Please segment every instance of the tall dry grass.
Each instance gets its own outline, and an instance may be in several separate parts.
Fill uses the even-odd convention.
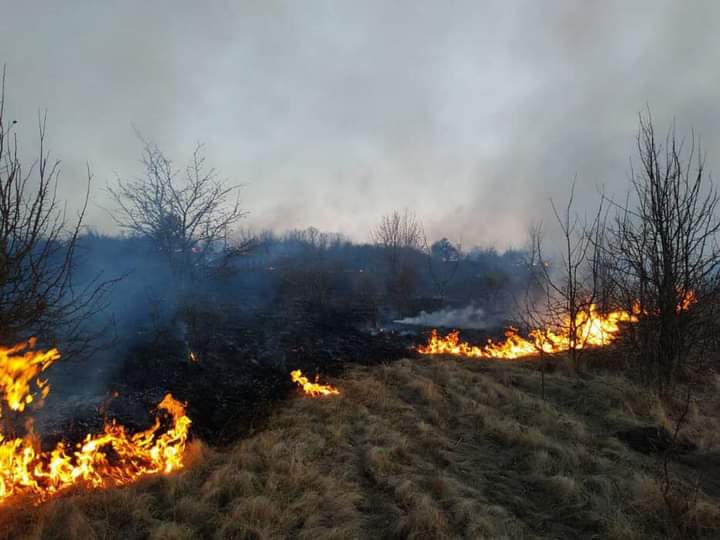
[[[542,400],[538,371],[520,364],[470,360],[425,358],[374,368],[356,368],[334,382],[341,390],[342,396],[316,400],[298,396],[275,413],[264,431],[239,443],[231,450],[218,453],[196,444],[188,470],[175,476],[154,478],[125,489],[74,493],[35,508],[17,502],[0,510],[0,538],[57,539],[211,539],[494,538],[659,538],[681,534],[668,517],[658,475],[659,457],[634,453],[612,435],[616,430],[634,425],[670,423],[669,414],[655,399],[622,378],[606,376],[581,378],[556,372],[545,376],[546,400]],[[700,491],[682,529],[687,536],[720,537],[720,500]],[[703,452],[717,452],[717,438],[706,432],[718,429],[717,417],[703,408],[695,408],[687,432],[702,433]],[[690,483],[694,468],[685,463],[680,470]]]

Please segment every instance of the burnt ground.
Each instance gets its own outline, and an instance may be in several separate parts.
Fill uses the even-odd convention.
[[[38,432],[43,434],[43,446],[49,448],[59,441],[78,442],[87,432],[99,432],[107,419],[113,418],[133,431],[144,429],[151,424],[153,410],[165,393],[170,392],[178,399],[188,404],[187,414],[193,420],[191,434],[214,446],[224,446],[258,429],[275,405],[298,390],[289,377],[290,370],[300,369],[309,377],[341,374],[348,365],[374,365],[414,356],[414,346],[425,341],[425,335],[417,328],[408,331],[368,329],[361,316],[347,310],[333,310],[317,313],[304,310],[284,313],[270,312],[234,313],[173,323],[161,328],[143,330],[128,344],[117,367],[100,376],[110,382],[99,385],[91,382],[92,363],[74,368],[68,364],[54,376],[50,375],[52,390],[39,417]]]

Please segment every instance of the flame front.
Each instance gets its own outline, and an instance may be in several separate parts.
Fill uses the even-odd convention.
[[[140,433],[129,434],[125,427],[113,421],[106,423],[101,434],[89,434],[73,448],[61,441],[52,451],[41,451],[39,438],[31,432],[22,438],[9,436],[0,429],[0,502],[17,495],[27,495],[39,502],[71,486],[102,487],[117,486],[130,483],[145,475],[157,473],[168,473],[181,468],[191,420],[186,415],[182,404],[167,394],[157,407],[168,419],[170,428],[160,429],[164,423],[158,414],[152,427]],[[55,348],[45,352],[33,351],[34,340],[8,348],[0,348],[0,400],[13,410],[21,412],[35,399],[35,392],[45,397],[50,389],[48,383],[37,378],[38,374],[61,356]]]
[[[318,379],[317,376],[315,382],[311,382],[307,377],[303,375],[301,370],[295,370],[291,372],[291,377],[292,381],[298,384],[303,390],[305,394],[313,397],[317,397],[329,395],[339,395],[339,390],[330,385],[323,385],[318,383]]]
[[[553,329],[536,329],[531,331],[528,338],[522,337],[515,328],[509,327],[505,334],[506,340],[496,343],[491,340],[483,347],[473,345],[460,341],[459,331],[452,331],[443,338],[433,329],[427,345],[418,347],[417,351],[422,354],[450,354],[475,358],[514,359],[538,354],[542,351],[546,353],[556,353],[569,350],[573,344],[567,331],[570,326],[570,318],[566,317]],[[605,314],[599,313],[593,304],[588,311],[579,313],[576,319],[577,336],[576,349],[607,345],[616,339],[622,323],[637,322],[637,315],[630,312],[618,310]]]

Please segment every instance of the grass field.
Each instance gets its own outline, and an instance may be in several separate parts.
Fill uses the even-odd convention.
[[[540,376],[535,366],[448,358],[421,358],[374,368],[354,368],[332,383],[339,387],[342,396],[316,399],[299,396],[280,406],[262,431],[226,450],[210,450],[197,443],[192,449],[189,468],[177,476],[153,478],[126,489],[74,493],[37,507],[15,503],[0,510],[0,538],[136,539],[413,538],[720,538],[720,507],[719,464],[720,401],[716,387],[709,390],[699,406],[691,407],[686,433],[700,446],[694,462],[671,463],[673,478],[677,477],[666,503],[662,490],[662,458],[631,451],[613,435],[619,429],[640,425],[672,425],[672,416],[654,399],[624,379],[605,375],[570,376],[558,370],[545,376],[545,401],[541,396]]]

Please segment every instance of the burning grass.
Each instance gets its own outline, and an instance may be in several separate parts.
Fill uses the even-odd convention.
[[[61,356],[57,350],[34,351],[34,339],[9,348],[0,348],[0,402],[6,405],[0,412],[0,419],[3,423],[0,433],[0,505],[15,497],[28,498],[35,502],[42,501],[74,486],[92,487],[96,488],[128,484],[146,475],[157,473],[168,473],[182,468],[184,451],[190,424],[183,405],[167,394],[157,407],[171,422],[164,426],[159,414],[153,426],[142,432],[130,434],[124,426],[112,421],[105,424],[103,432],[99,434],[89,434],[73,448],[61,441],[51,452],[40,449],[40,439],[32,430],[32,418],[26,420],[26,434],[21,437],[12,435],[16,423],[8,418],[9,413],[21,414],[30,404],[41,404],[51,388],[39,375]]]
[[[485,362],[430,358],[421,362],[409,360],[374,368],[355,368],[335,382],[343,393],[331,399],[293,399],[274,413],[263,431],[222,452],[194,446],[195,464],[176,476],[154,476],[128,488],[86,492],[55,499],[40,507],[12,506],[0,511],[0,538],[250,539],[299,538],[648,538],[669,536],[717,538],[720,531],[720,490],[705,482],[680,532],[668,519],[659,481],[659,457],[631,451],[613,435],[617,430],[638,425],[669,424],[668,412],[653,398],[624,379],[610,376],[569,377],[558,371],[546,374],[546,401],[540,398],[540,380],[534,364]],[[710,392],[707,403],[693,410],[688,432],[691,436],[703,427],[700,455],[718,453],[717,424],[718,397]],[[686,464],[677,466],[686,484],[696,477],[698,470]],[[717,477],[718,469],[704,469],[703,478]]]
[[[545,328],[536,328],[530,331],[527,338],[521,336],[516,328],[510,327],[505,331],[505,340],[500,342],[489,341],[483,346],[472,345],[460,340],[459,330],[452,331],[444,337],[440,336],[436,330],[432,330],[427,344],[417,348],[418,353],[428,355],[448,354],[473,358],[500,359],[515,359],[542,354],[555,354],[565,352],[571,349],[582,349],[604,347],[615,341],[624,325],[637,323],[641,314],[647,312],[641,309],[639,302],[635,302],[631,310],[616,310],[605,313],[598,310],[596,304],[590,304],[589,309],[579,311],[575,317],[574,324],[569,324],[574,320],[566,314]],[[676,308],[678,312],[689,310],[698,298],[692,290],[683,296]]]
[[[443,337],[433,330],[427,344],[417,349],[420,354],[448,354],[476,358],[501,359],[517,359],[542,353],[553,354],[569,350],[573,344],[568,331],[570,319],[566,317],[551,328],[535,329],[531,331],[528,338],[521,336],[515,328],[509,327],[505,333],[506,340],[499,342],[488,341],[485,346],[476,346],[460,340],[459,331],[453,331]],[[600,313],[593,304],[588,311],[580,311],[576,318],[575,325],[578,329],[576,342],[574,344],[576,349],[605,346],[613,342],[619,333],[623,323],[637,323],[637,315],[627,311],[618,310],[606,314]],[[683,310],[687,308],[693,300],[685,300]]]
[[[320,384],[317,376],[315,382],[311,382],[307,377],[303,375],[301,370],[295,370],[291,372],[291,380],[297,384],[307,396],[315,397],[335,395],[339,395],[339,390],[331,385]]]

